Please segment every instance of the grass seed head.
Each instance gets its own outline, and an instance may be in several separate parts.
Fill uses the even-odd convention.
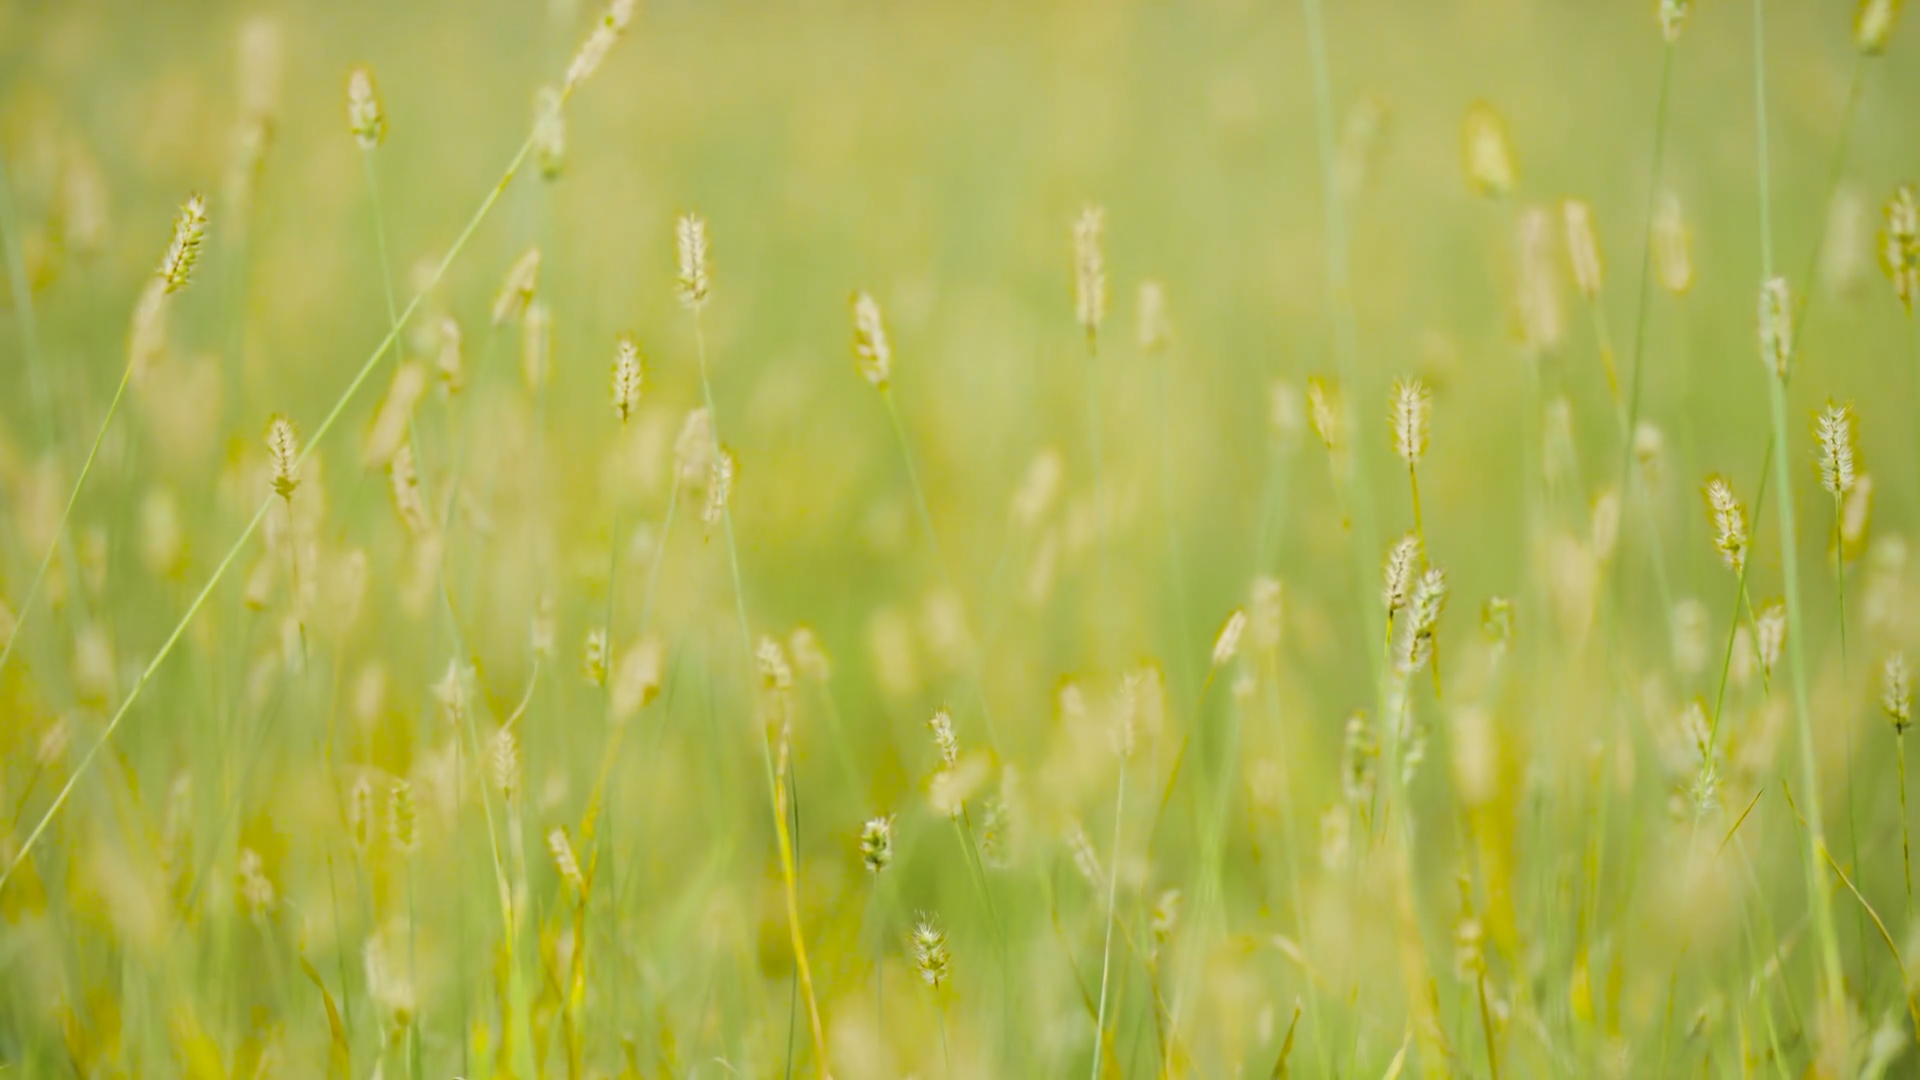
[[[284,499],[289,500],[299,484],[298,473],[299,451],[297,430],[292,420],[282,414],[276,414],[270,418],[265,438],[269,453],[272,472],[272,489]]]
[[[664,645],[660,639],[649,634],[636,641],[621,654],[613,678],[611,708],[615,722],[623,722],[653,702],[658,696],[664,677]]]
[[[1218,634],[1214,643],[1211,655],[1211,664],[1214,669],[1220,668],[1232,661],[1238,652],[1242,637],[1247,627],[1248,619],[1245,610],[1237,608],[1229,615]]]
[[[1429,438],[1429,420],[1431,408],[1431,395],[1425,384],[1418,378],[1398,379],[1394,382],[1391,414],[1395,452],[1410,468],[1416,466],[1426,451]]]
[[[463,337],[459,324],[452,316],[441,318],[437,328],[436,371],[447,394],[456,394],[464,388],[466,378],[462,347]]]
[[[858,372],[873,386],[884,391],[888,385],[891,367],[891,349],[879,305],[868,292],[860,291],[851,299],[854,331],[853,349]]]
[[[1089,204],[1077,217],[1072,228],[1075,300],[1077,320],[1092,340],[1106,314],[1107,290],[1104,255],[1105,210]]]
[[[548,832],[545,842],[559,875],[582,897],[586,892],[586,882],[581,870],[574,848],[564,827],[555,827]]]
[[[409,535],[417,539],[431,533],[432,523],[420,489],[415,457],[410,443],[400,443],[387,465],[390,490],[396,511]]]
[[[378,147],[385,139],[387,122],[371,69],[363,64],[349,70],[347,85],[347,111],[350,131],[362,151],[370,151]]]
[[[538,284],[541,256],[537,247],[528,249],[511,267],[491,309],[492,324],[497,327],[520,317],[526,312],[534,297]]]
[[[520,789],[521,778],[520,753],[517,739],[511,728],[502,727],[492,736],[489,762],[492,779],[504,800],[511,802]]]
[[[1481,614],[1482,635],[1492,647],[1501,653],[1510,647],[1515,633],[1514,603],[1511,599],[1499,596],[1491,596],[1483,603]]]
[[[702,407],[688,411],[674,445],[675,465],[678,483],[696,485],[708,479],[712,468],[714,445],[710,413]]]
[[[1662,287],[1675,295],[1683,295],[1691,288],[1695,275],[1692,253],[1691,231],[1685,219],[1683,206],[1675,192],[1662,191],[1657,204],[1653,225],[1652,242],[1656,272]]]
[[[1885,49],[1897,25],[1902,0],[1860,0],[1854,23],[1854,39],[1856,47],[1862,54],[1871,56],[1881,54]]]
[[[563,95],[569,95],[595,73],[631,20],[637,0],[613,0],[610,5],[573,58],[568,69]]]
[[[1853,422],[1850,406],[1845,404],[1836,405],[1830,402],[1818,416],[1815,426],[1816,439],[1819,447],[1819,469],[1822,485],[1834,498],[1839,499],[1852,490],[1856,477]]]
[[[1338,411],[1333,396],[1334,392],[1325,381],[1317,377],[1308,379],[1308,414],[1312,428],[1330,453],[1335,452],[1339,445]]]
[[[1736,497],[1732,487],[1724,478],[1716,475],[1708,478],[1703,490],[1715,534],[1715,545],[1727,567],[1737,574],[1743,572],[1749,543],[1749,534],[1744,509]]]
[[[1262,650],[1270,650],[1279,647],[1282,633],[1283,609],[1283,586],[1281,580],[1263,575],[1255,578],[1251,586],[1248,606],[1249,628],[1254,646]]]
[[[702,511],[702,519],[709,526],[719,523],[727,513],[737,469],[735,457],[725,446],[716,449],[713,455],[707,491],[707,499]]]
[[[1401,673],[1410,675],[1420,670],[1432,654],[1433,641],[1448,593],[1445,573],[1436,567],[1429,567],[1415,584],[1407,606],[1408,618],[1402,633],[1398,661]]]
[[[708,239],[704,220],[695,214],[683,214],[676,221],[677,286],[680,302],[685,309],[697,311],[706,305],[709,295]]]
[[[1889,654],[1885,659],[1882,672],[1881,706],[1897,734],[1902,734],[1911,724],[1912,691],[1910,670],[1903,654],[1897,651]]]
[[[403,854],[413,852],[417,842],[417,814],[412,785],[405,779],[395,781],[390,790],[388,806],[388,838],[394,849]]]
[[[922,913],[918,917],[909,939],[917,970],[922,980],[935,989],[939,989],[951,978],[951,962],[946,933],[929,914]]]
[[[549,85],[536,91],[534,106],[533,140],[542,178],[550,182],[559,179],[564,172],[567,128],[561,92]]]
[[[1420,559],[1420,543],[1416,534],[1409,532],[1390,549],[1384,567],[1383,602],[1389,618],[1406,608],[1410,601],[1415,577]]]
[[[1913,185],[1903,184],[1896,188],[1885,209],[1885,225],[1881,237],[1881,262],[1899,300],[1910,315],[1920,291],[1920,207]]]
[[[545,386],[551,367],[551,313],[544,300],[535,297],[526,307],[521,324],[521,353],[523,376],[529,391],[537,393]]]
[[[638,345],[632,338],[623,336],[618,340],[611,376],[611,395],[613,408],[623,427],[631,420],[637,408],[643,386],[643,367]]]
[[[893,857],[892,834],[894,820],[889,816],[871,818],[864,823],[860,836],[860,847],[863,865],[871,872],[877,875],[888,866]]]
[[[358,852],[366,853],[372,840],[373,818],[371,783],[364,774],[354,780],[349,790],[345,816],[351,841]]]
[[[1792,304],[1789,286],[1783,277],[1774,277],[1765,282],[1760,289],[1758,308],[1758,336],[1761,359],[1769,371],[1782,380],[1787,378],[1793,352]]]
[[[1380,751],[1364,711],[1356,711],[1349,715],[1345,724],[1342,758],[1342,792],[1350,807],[1366,808],[1372,802],[1376,777],[1376,762]]]
[[[1534,354],[1552,353],[1562,344],[1565,332],[1556,267],[1551,253],[1552,237],[1551,214],[1543,208],[1531,207],[1521,213],[1517,228],[1519,271],[1515,304],[1521,338],[1525,347]]]
[[[1576,286],[1588,301],[1596,300],[1603,286],[1604,266],[1601,254],[1591,205],[1580,199],[1569,199],[1562,203],[1568,256]]]
[[[1137,322],[1138,342],[1142,351],[1152,354],[1164,349],[1171,337],[1171,328],[1166,309],[1165,286],[1157,281],[1149,280],[1141,283],[1138,289]]]
[[[158,270],[158,276],[164,284],[164,292],[169,294],[179,291],[189,283],[203,245],[208,219],[204,197],[194,193],[181,208],[176,218],[171,240]]]
[[[609,663],[607,634],[604,628],[597,627],[589,631],[586,638],[583,653],[583,674],[587,681],[593,685],[605,686],[608,676]]]
[[[1692,0],[1659,0],[1658,19],[1664,40],[1669,46],[1678,42],[1692,9]]]
[[[1787,632],[1786,610],[1782,602],[1774,601],[1761,608],[1755,619],[1756,642],[1764,675],[1770,677],[1781,656]]]
[[[1492,198],[1503,197],[1511,193],[1517,181],[1517,169],[1512,152],[1505,122],[1492,105],[1484,101],[1476,101],[1469,106],[1463,121],[1462,133],[1465,168],[1470,187],[1477,194]]]
[[[950,772],[956,769],[959,763],[959,747],[949,711],[943,707],[936,710],[928,720],[928,725],[940,758],[942,771]]]

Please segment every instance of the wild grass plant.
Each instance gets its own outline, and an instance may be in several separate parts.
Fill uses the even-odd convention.
[[[0,1076],[390,1077],[1896,1076],[1920,1063],[1920,984],[1905,763],[1917,605],[1920,229],[1910,117],[1919,87],[1896,3],[1564,5],[1515,0],[895,7],[555,3],[543,5],[0,5],[0,1007]]]

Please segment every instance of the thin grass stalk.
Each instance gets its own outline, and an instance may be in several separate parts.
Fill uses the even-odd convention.
[[[1807,805],[1806,879],[1820,951],[1827,1003],[1837,1016],[1845,1009],[1844,981],[1830,899],[1820,858],[1824,837],[1818,785],[1818,764],[1813,734],[1805,654],[1804,619],[1801,611],[1795,518],[1787,438],[1786,379],[1784,372],[1770,372],[1768,382],[1773,444],[1773,470],[1778,482],[1777,506],[1789,632],[1788,653],[1792,693],[1802,761],[1802,779]],[[1773,246],[1766,86],[1764,0],[1753,0],[1754,67],[1763,280],[1772,277]]]
[[[786,817],[786,797],[774,768],[772,750],[763,734],[759,741],[775,820],[778,854],[787,900],[788,928],[800,979],[807,1001],[817,1073],[822,1080],[827,1078],[827,1045],[797,909],[794,859]],[[730,500],[724,500],[720,508],[735,602],[736,614],[749,674],[755,669],[754,648],[747,616]],[[703,397],[710,421],[709,430],[713,460],[719,461],[724,452],[720,440],[720,425],[712,390],[706,341],[701,311],[696,307],[693,312],[696,347]]]
[[[1105,1039],[1109,976],[1114,928],[1126,787],[1126,759],[1123,754],[1120,759],[1114,811],[1114,825],[1109,867],[1099,997],[1096,1012],[1096,1027],[1091,1075],[1092,1080],[1099,1080],[1103,1047]]]

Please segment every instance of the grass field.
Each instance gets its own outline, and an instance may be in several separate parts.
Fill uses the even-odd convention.
[[[1894,0],[1629,0],[1036,0],[1024,3],[180,2],[0,2],[0,1076],[373,1077],[1872,1077],[1920,1074],[1920,926],[1912,894],[1904,738],[1920,631],[1920,326],[1918,47]]]

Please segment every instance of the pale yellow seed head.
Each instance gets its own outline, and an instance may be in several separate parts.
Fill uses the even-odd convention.
[[[1783,277],[1773,277],[1761,286],[1758,308],[1758,333],[1761,358],[1769,371],[1782,380],[1788,376],[1793,352],[1793,334],[1791,296],[1788,284]]]
[[[458,322],[450,315],[441,320],[438,329],[438,346],[435,365],[443,386],[448,394],[457,394],[465,385],[465,372],[462,345],[462,333]]]
[[[1685,220],[1683,207],[1677,195],[1671,191],[1664,191],[1659,199],[1654,217],[1652,240],[1656,271],[1662,286],[1675,295],[1685,294],[1692,286],[1695,274],[1692,253],[1691,231]]]
[[[1854,39],[1857,50],[1866,55],[1878,55],[1884,51],[1896,27],[1903,0],[1860,0],[1856,13],[1854,29]]]
[[[1382,600],[1389,618],[1407,607],[1410,600],[1414,579],[1420,559],[1420,543],[1417,536],[1410,531],[1390,549],[1384,566]]]
[[[1171,337],[1171,328],[1166,309],[1165,287],[1159,282],[1150,280],[1141,283],[1138,289],[1137,314],[1138,342],[1142,350],[1149,353],[1157,353],[1166,346]]]
[[[299,451],[297,430],[293,422],[283,414],[275,414],[269,421],[265,439],[268,448],[272,472],[272,489],[284,499],[290,500],[299,483],[298,474]]]
[[[526,307],[521,322],[521,354],[523,377],[529,390],[537,393],[546,385],[551,365],[551,320],[550,309],[543,299],[535,298]]]
[[[1744,569],[1749,542],[1749,536],[1744,509],[1738,500],[1730,484],[1721,476],[1711,476],[1703,489],[1715,535],[1715,544],[1728,568],[1738,574]]]
[[[1426,451],[1429,437],[1429,419],[1431,408],[1431,395],[1424,383],[1418,378],[1399,379],[1394,383],[1391,414],[1395,452],[1410,468],[1416,466]]]
[[[1881,236],[1881,262],[1897,297],[1910,315],[1920,294],[1920,208],[1913,185],[1903,184],[1896,188],[1885,209],[1885,227]]]
[[[1075,220],[1072,230],[1076,318],[1091,340],[1106,315],[1107,291],[1104,256],[1105,210],[1089,204]]]
[[[564,172],[566,144],[566,121],[561,93],[550,85],[536,91],[534,106],[533,141],[542,178],[549,181],[557,180]]]
[[[910,944],[918,972],[923,981],[937,990],[951,978],[951,966],[946,935],[930,915],[921,914],[910,936]]]
[[[1676,44],[1683,31],[1687,20],[1691,12],[1692,0],[1659,0],[1658,19],[1664,40],[1669,45]]]
[[[883,816],[867,820],[863,825],[860,837],[860,847],[863,865],[876,875],[885,869],[893,858],[892,836],[893,818]]]
[[[853,350],[857,368],[863,378],[878,389],[885,390],[889,382],[891,366],[891,349],[879,305],[869,293],[863,291],[855,294],[852,300],[852,313],[854,329]]]
[[[957,768],[959,763],[959,747],[950,714],[946,708],[936,710],[927,722],[939,755],[942,770],[950,772]]]
[[[1829,403],[1817,417],[1815,426],[1816,439],[1819,447],[1819,469],[1822,485],[1836,499],[1846,495],[1854,486],[1856,475],[1853,422],[1850,405]]]
[[[417,840],[417,815],[412,786],[406,779],[394,781],[390,790],[387,821],[389,841],[396,850],[404,854],[414,850]]]
[[[349,70],[347,85],[347,109],[350,132],[363,151],[371,151],[383,143],[386,132],[386,118],[373,76],[369,67],[362,65]]]
[[[710,413],[703,407],[689,411],[675,440],[674,449],[677,483],[697,485],[709,477],[712,468],[714,444]]]
[[[1590,301],[1597,299],[1603,284],[1604,268],[1591,206],[1583,200],[1568,199],[1563,204],[1567,249],[1574,281],[1584,297]]]
[[[1244,609],[1235,609],[1228,617],[1216,637],[1211,654],[1211,665],[1217,669],[1232,661],[1238,652],[1242,638],[1248,624],[1248,618]]]
[[[1893,652],[1888,655],[1883,665],[1881,704],[1896,733],[1902,734],[1911,724],[1912,691],[1910,670],[1902,652]]]
[[[726,447],[722,446],[716,449],[713,455],[707,490],[707,500],[702,512],[703,521],[709,525],[718,524],[727,513],[737,469],[735,457]]]
[[[1308,411],[1310,424],[1329,452],[1335,451],[1339,444],[1338,412],[1333,399],[1333,393],[1328,384],[1316,376],[1308,380]]]
[[[578,894],[585,895],[586,882],[581,870],[575,851],[564,827],[556,827],[547,832],[546,843],[558,873]]]
[[[710,288],[707,232],[704,220],[695,214],[683,214],[676,221],[676,251],[678,268],[677,285],[680,303],[689,310],[698,310],[707,303]]]
[[[1504,120],[1491,104],[1484,101],[1477,101],[1470,105],[1463,120],[1462,135],[1466,174],[1470,186],[1475,193],[1488,197],[1503,197],[1511,193],[1517,182],[1517,171]]]
[[[1550,353],[1561,345],[1565,332],[1557,270],[1552,254],[1552,216],[1545,208],[1529,207],[1519,218],[1517,236],[1519,264],[1516,304],[1523,344],[1533,353]]]
[[[570,63],[566,78],[564,94],[570,94],[595,73],[631,20],[637,0],[613,0],[608,9],[597,23]]]
[[[530,248],[511,267],[491,309],[492,324],[497,327],[522,316],[527,310],[533,299],[537,288],[541,257],[538,248]]]
[[[176,219],[171,241],[158,270],[166,293],[177,292],[188,284],[200,253],[208,220],[205,201],[201,195],[193,194],[183,205]]]
[[[1776,601],[1763,607],[1755,618],[1756,641],[1764,673],[1769,676],[1778,663],[1781,656],[1787,631],[1786,611],[1783,603]]]
[[[623,337],[617,342],[611,377],[611,397],[614,410],[623,426],[631,420],[637,408],[643,387],[643,367],[638,345],[631,337]]]

